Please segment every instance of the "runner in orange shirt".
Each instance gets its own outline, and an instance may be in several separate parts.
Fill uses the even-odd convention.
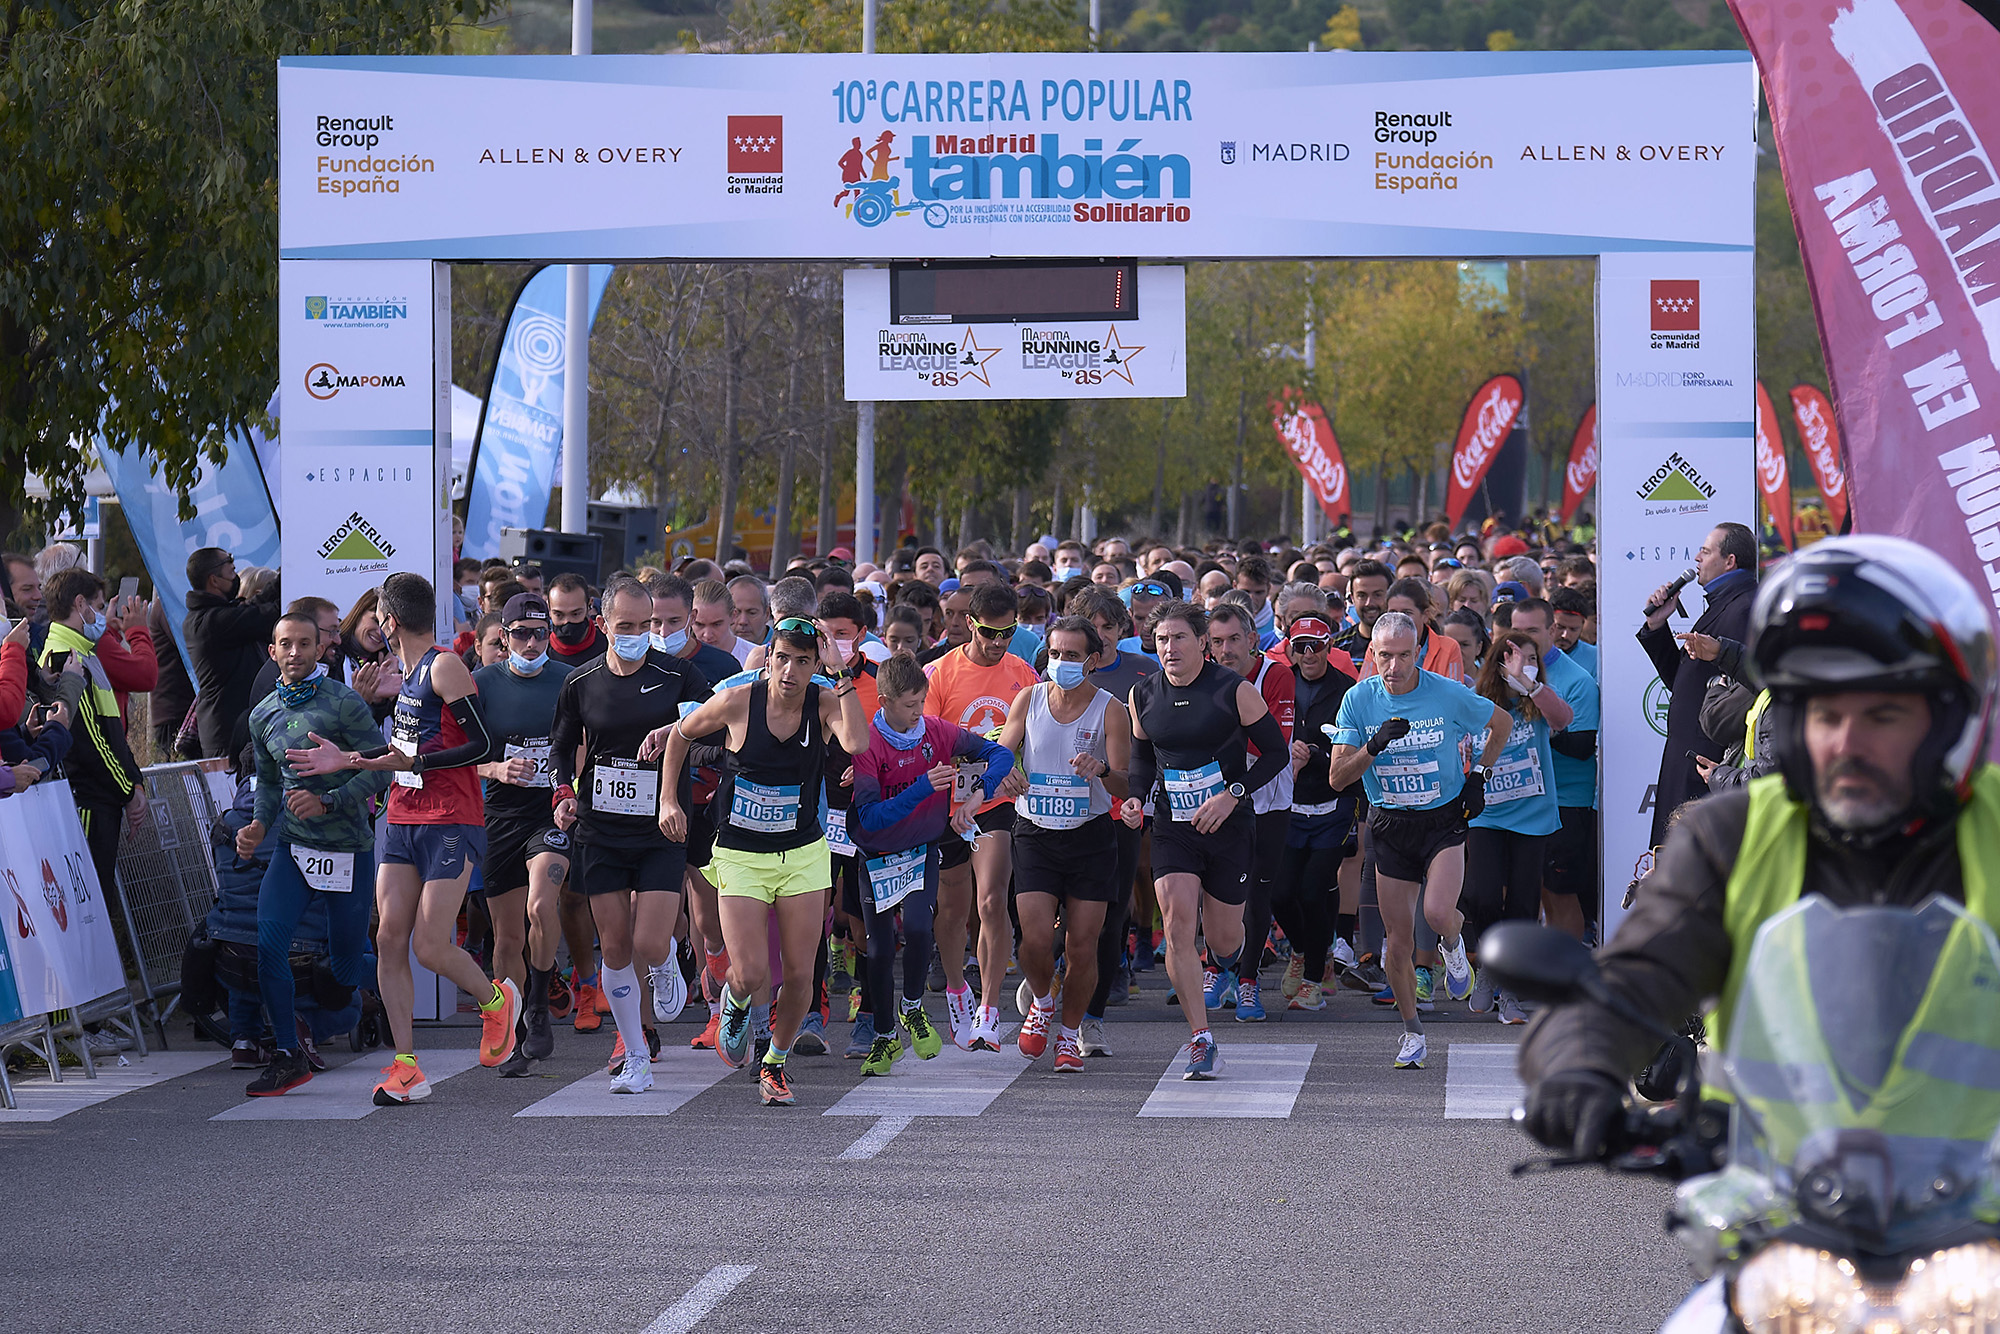
[[[1467,685],[1460,646],[1453,637],[1433,631],[1437,608],[1433,585],[1417,578],[1406,578],[1396,582],[1389,590],[1386,610],[1408,614],[1419,629],[1419,665],[1421,669]],[[1364,678],[1377,674],[1371,646],[1364,655],[1360,676]]]

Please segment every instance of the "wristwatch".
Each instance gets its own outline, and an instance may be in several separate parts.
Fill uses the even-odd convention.
[[[1474,764],[1471,768],[1470,772],[1478,777],[1483,781],[1490,777],[1490,769],[1486,766],[1482,764]]]
[[[1239,782],[1233,782],[1227,785],[1226,792],[1233,798],[1240,800],[1245,796],[1246,790],[1243,784]]]

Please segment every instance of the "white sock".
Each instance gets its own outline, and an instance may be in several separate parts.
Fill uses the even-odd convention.
[[[1036,996],[1034,999],[1035,1008],[1045,1011],[1053,1010],[1054,1006],[1054,1002],[1051,996]]]
[[[622,969],[603,968],[601,978],[619,1036],[623,1039],[626,1053],[647,1053],[648,1047],[642,1026],[638,980],[634,967],[629,964]]]
[[[1080,1029],[1063,1026],[1060,1029],[1060,1038],[1076,1042],[1080,1041]]]

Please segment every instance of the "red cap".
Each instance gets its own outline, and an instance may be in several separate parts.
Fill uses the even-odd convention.
[[[1490,554],[1492,558],[1498,559],[1527,554],[1528,544],[1517,536],[1509,534],[1495,540]]]
[[[1318,616],[1303,616],[1292,622],[1287,635],[1287,640],[1308,637],[1331,639],[1334,633],[1328,622]]]
[[[853,553],[851,549],[846,547],[835,547],[828,554],[829,558],[849,561],[853,561]]]

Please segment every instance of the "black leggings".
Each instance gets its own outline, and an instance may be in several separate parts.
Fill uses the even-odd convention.
[[[1521,834],[1499,829],[1472,827],[1466,833],[1462,906],[1465,917],[1463,940],[1468,951],[1475,951],[1484,929],[1502,920],[1533,920],[1539,912],[1546,836]]]
[[[1273,899],[1280,892],[1286,849],[1285,844],[1292,817],[1288,808],[1254,815],[1254,848],[1252,873],[1244,909],[1244,940],[1237,967],[1238,980],[1254,980],[1258,975],[1273,918]]]
[[[1107,905],[1105,920],[1097,944],[1098,973],[1095,991],[1087,1008],[1087,1015],[1101,1020],[1105,1013],[1111,986],[1123,960],[1133,903],[1133,889],[1144,830],[1131,828],[1120,821],[1115,826],[1117,845],[1116,897]]]
[[[898,1009],[894,1004],[894,967],[897,944],[896,912],[902,913],[903,955],[903,998],[910,1003],[923,999],[929,963],[934,947],[934,920],[937,892],[933,871],[932,883],[910,893],[890,911],[878,914],[864,884],[862,898],[862,915],[867,934],[866,989],[878,1033],[893,1032]]]
[[[1281,894],[1273,909],[1304,962],[1304,979],[1316,983],[1324,981],[1328,952],[1335,936],[1338,895],[1337,876],[1343,860],[1342,845],[1321,848],[1285,848]]]

